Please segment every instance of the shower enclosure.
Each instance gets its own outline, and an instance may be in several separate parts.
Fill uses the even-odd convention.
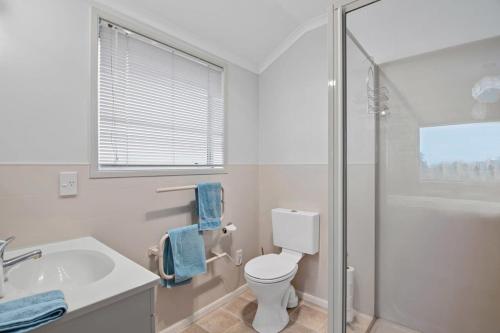
[[[332,35],[331,80],[331,126],[332,158],[331,163],[332,223],[333,283],[330,296],[333,332],[418,333],[500,333],[500,19],[500,0],[455,1],[447,0],[358,0],[334,1],[330,22]]]

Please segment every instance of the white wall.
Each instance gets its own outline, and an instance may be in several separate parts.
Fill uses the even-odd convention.
[[[89,138],[90,88],[90,2],[85,0],[56,0],[44,1],[30,0],[16,1],[2,1],[0,8],[0,98],[2,105],[0,128],[0,141],[10,143],[0,145],[0,163],[78,163],[85,164],[89,162]],[[258,160],[258,76],[231,64],[228,68],[228,93],[227,97],[228,113],[228,164],[256,164]],[[161,26],[148,19],[147,24],[154,26]]]
[[[259,97],[258,80],[258,76],[239,67],[235,66],[230,66],[228,70],[228,87],[227,106],[228,110],[227,131],[227,155],[229,164],[258,164],[258,128],[259,124],[258,103]]]
[[[90,54],[89,45],[90,16],[89,5],[84,1],[69,1],[59,0],[47,1],[26,0],[22,1],[3,1],[0,10],[1,51],[0,62],[0,99],[2,103],[2,121],[0,121],[0,142],[9,144],[0,144],[0,161],[7,163],[84,163],[88,162],[88,140],[89,96]]]
[[[353,32],[364,47],[378,64],[421,54],[478,40],[494,37],[500,34],[500,23],[496,14],[500,11],[500,3],[496,0],[474,0],[470,1],[442,0],[384,0],[372,4],[361,9],[350,12],[347,17],[351,32]]]
[[[261,164],[328,164],[327,150],[328,140],[327,86],[328,78],[326,58],[326,27],[323,26],[304,35],[277,60],[260,75],[259,82],[259,156]]]

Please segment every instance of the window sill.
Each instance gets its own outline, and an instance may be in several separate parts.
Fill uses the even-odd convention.
[[[174,176],[185,176],[204,175],[223,174],[227,174],[225,167],[215,167],[183,168],[160,168],[156,169],[144,168],[96,168],[91,166],[90,173],[90,178],[121,178],[144,177]]]

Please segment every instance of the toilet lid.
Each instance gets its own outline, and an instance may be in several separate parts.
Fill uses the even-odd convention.
[[[255,278],[263,280],[271,280],[280,278],[293,273],[297,265],[296,263],[291,260],[287,259],[286,257],[275,254],[269,254],[257,257],[249,261],[245,266],[245,273]]]

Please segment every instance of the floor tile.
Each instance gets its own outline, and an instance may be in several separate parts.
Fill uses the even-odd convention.
[[[193,325],[192,325],[186,329],[180,332],[183,333],[208,333],[208,332],[199,326],[195,324]]]
[[[250,301],[256,301],[256,298],[253,293],[250,289],[248,289],[239,296],[243,298],[244,298]]]
[[[288,326],[282,331],[280,332],[287,333],[316,333],[317,331],[311,329],[304,326],[297,322],[290,322]]]
[[[371,332],[378,333],[420,333],[420,332],[407,328],[386,320],[380,319],[378,319],[372,329]]]
[[[360,315],[356,314],[353,321],[347,325],[347,333],[366,333],[367,330],[370,325],[372,318],[366,315]]]
[[[199,320],[193,325],[181,332],[183,333],[255,333],[251,325],[257,309],[257,304],[253,295],[249,289],[247,291],[219,309],[207,315]],[[282,332],[287,333],[327,333],[327,314],[324,310],[303,302],[301,302],[299,306],[293,309],[288,309],[290,317],[290,321],[288,325]]]
[[[241,322],[233,326],[224,332],[225,333],[255,333],[256,331],[247,324]]]
[[[320,333],[328,333],[328,323],[325,323],[325,325],[323,325],[323,327],[316,332]],[[347,333],[349,333],[349,329],[347,329]]]
[[[228,312],[222,310],[218,310],[214,312],[199,320],[196,324],[210,333],[219,333],[223,332],[233,326],[237,324],[239,320]]]
[[[303,303],[299,303],[296,307],[292,308],[287,308],[287,311],[290,316],[291,316],[291,314],[297,310],[298,309],[299,309],[302,304]]]
[[[257,304],[242,297],[238,297],[223,307],[223,309],[229,312],[235,316],[243,320],[247,323],[251,323],[255,315],[257,308]]]
[[[295,311],[291,313],[290,317],[291,321],[296,322],[307,328],[317,331],[323,327],[327,321],[327,314],[324,312],[307,305],[303,304]]]

